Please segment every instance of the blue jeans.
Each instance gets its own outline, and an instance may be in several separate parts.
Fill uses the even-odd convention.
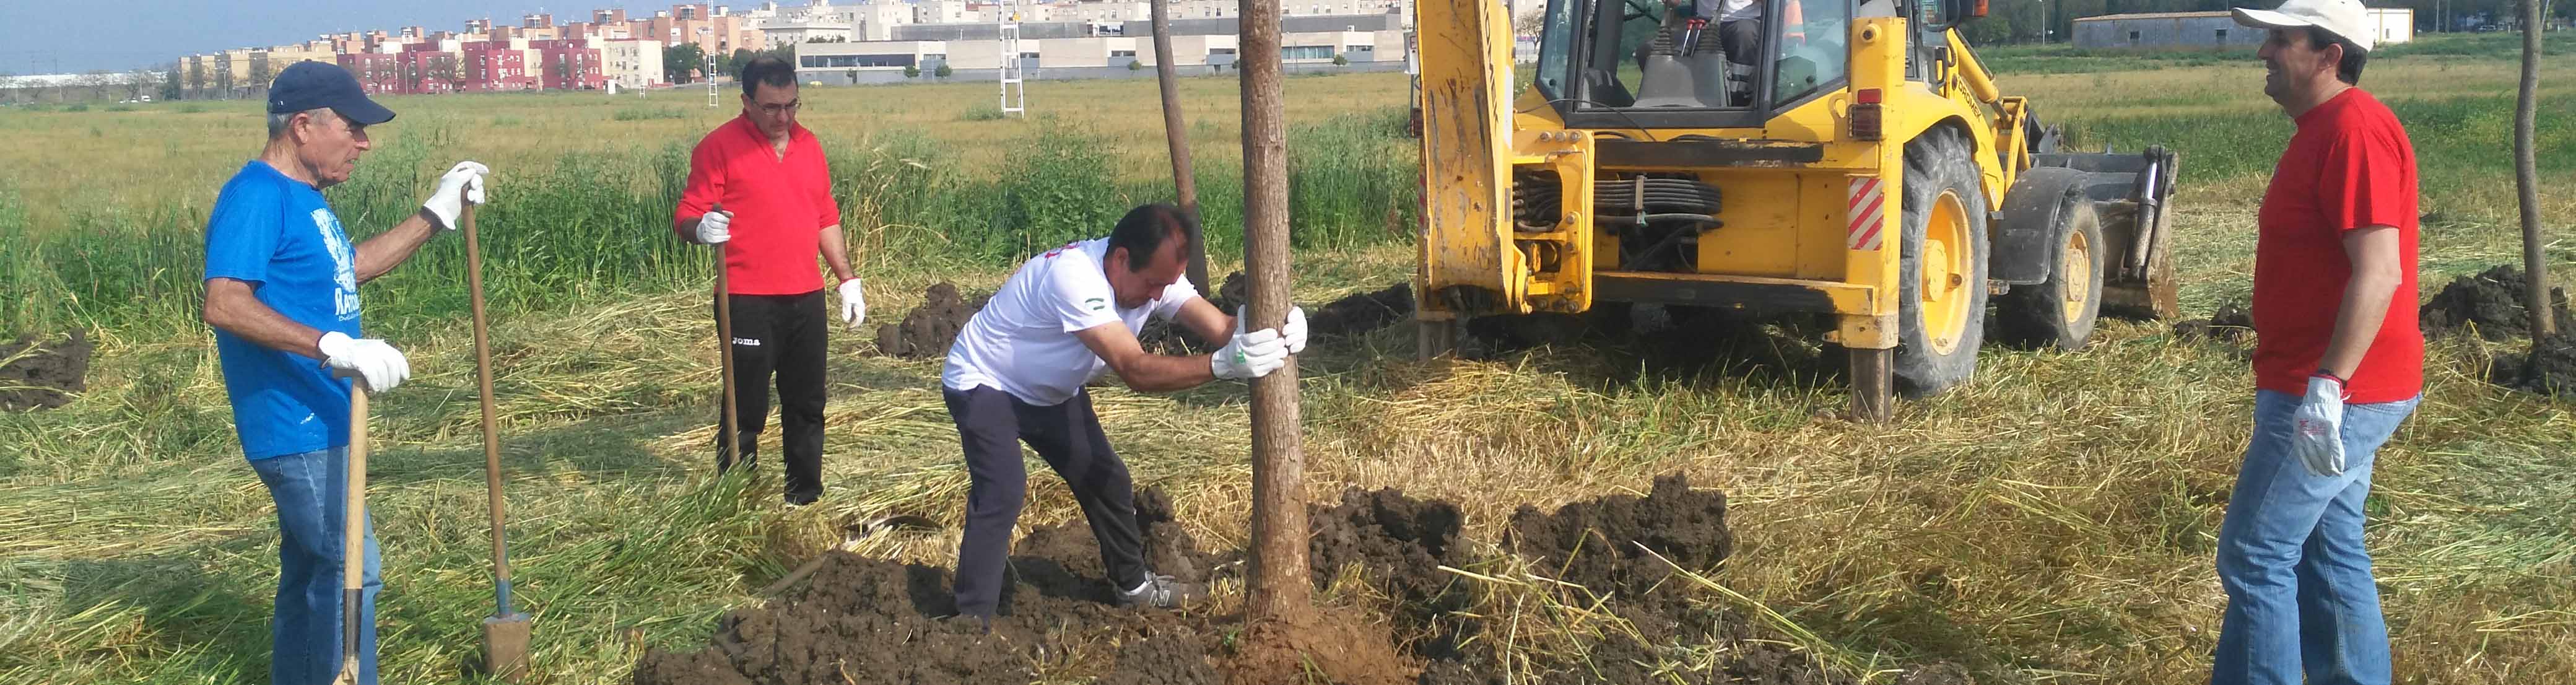
[[[249,461],[272,496],[278,512],[280,532],[280,572],[273,623],[272,685],[323,685],[333,681],[341,666],[344,513],[347,453],[344,447]],[[369,515],[364,544],[364,572],[359,613],[359,683],[373,685],[377,682],[376,659],[375,600],[381,588],[379,551]]]
[[[2228,598],[2211,678],[2213,685],[2300,685],[2304,673],[2307,685],[2383,685],[2391,681],[2389,647],[2370,560],[2363,544],[2364,508],[2376,451],[2415,409],[2421,397],[2396,402],[2347,405],[2340,429],[2347,456],[2345,472],[2335,477],[2315,476],[2291,450],[2293,420],[2302,398],[2266,389],[2257,393],[2253,432],[2218,537],[2216,571]]]

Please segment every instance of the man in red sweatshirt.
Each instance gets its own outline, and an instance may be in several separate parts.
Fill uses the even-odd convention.
[[[777,57],[748,60],[740,70],[742,114],[705,136],[693,150],[687,182],[675,214],[674,229],[683,239],[722,248],[728,283],[738,416],[746,425],[737,427],[744,465],[756,464],[755,444],[767,418],[769,379],[774,371],[780,400],[786,501],[792,505],[810,504],[822,495],[820,476],[826,328],[822,279],[814,258],[819,253],[835,274],[843,321],[855,328],[866,316],[862,285],[850,267],[824,153],[813,135],[794,121],[801,104],[793,66]],[[719,428],[718,468],[729,469],[737,460]]]

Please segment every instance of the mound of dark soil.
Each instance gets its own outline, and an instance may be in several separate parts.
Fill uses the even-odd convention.
[[[1350,295],[1309,310],[1307,316],[1310,337],[1348,337],[1366,334],[1403,321],[1413,314],[1413,302],[1409,283],[1398,283],[1381,290]],[[1149,352],[1174,355],[1205,354],[1221,347],[1219,343],[1199,340],[1196,335],[1166,321],[1157,320],[1147,324],[1139,334],[1140,343]],[[1248,302],[1248,282],[1243,272],[1238,271],[1228,276],[1215,294],[1208,296],[1209,301],[1221,311],[1229,314]]]
[[[1597,593],[1636,596],[1665,583],[1677,563],[1681,568],[1704,570],[1714,567],[1731,553],[1733,538],[1725,522],[1726,497],[1715,491],[1692,491],[1685,477],[1677,474],[1656,478],[1648,496],[1614,495],[1593,501],[1568,504],[1552,514],[1544,514],[1524,504],[1513,516],[1508,543],[1547,569],[1562,569],[1560,580],[1579,584]],[[1669,565],[1653,555],[1672,561]]]
[[[1241,271],[1237,271],[1228,275],[1220,284],[1215,293],[1204,295],[1215,306],[1221,311],[1231,313],[1235,308],[1249,304],[1247,273]]]
[[[1546,313],[1475,317],[1467,322],[1457,353],[1460,358],[1494,360],[1548,345],[1580,350],[1616,383],[1640,377],[1693,381],[1709,378],[1749,378],[1804,387],[1842,387],[1848,374],[1848,360],[1839,347],[1818,343],[1833,326],[1828,317],[1758,312],[1730,308],[1600,302],[1583,314]]]
[[[1153,319],[1137,332],[1140,344],[1147,352],[1166,355],[1183,356],[1211,353],[1221,347],[1220,343],[1202,340],[1195,334],[1169,320]],[[1215,293],[1201,293],[1209,302],[1221,312],[1232,314],[1236,308],[1248,302],[1248,283],[1244,272],[1238,271],[1226,277]]]
[[[2221,304],[2210,318],[2181,321],[2173,325],[2173,331],[2177,337],[2187,340],[2209,339],[2238,344],[2249,342],[2254,334],[2253,323],[2250,313],[2250,302],[2246,300],[2236,300]]]
[[[1443,617],[1467,607],[1473,597],[1455,575],[1437,569],[1443,565],[1464,569],[1469,564],[1461,537],[1465,516],[1451,502],[1415,500],[1394,489],[1365,492],[1347,491],[1338,505],[1310,507],[1309,562],[1316,587],[1328,587],[1345,568],[1356,566],[1398,602],[1397,626],[1422,638],[1410,646],[1415,655],[1433,659],[1462,660],[1458,646],[1473,636],[1479,626]]]
[[[2497,266],[2476,275],[2460,277],[2447,284],[2419,308],[2419,325],[2427,338],[2459,334],[2473,334],[2489,341],[2522,340],[2531,337],[2530,319],[2524,296],[2525,281],[2522,272],[2511,266]],[[2576,317],[2572,317],[2564,289],[2552,289],[2553,315],[2560,331],[2576,330]]]
[[[907,358],[932,358],[944,356],[958,333],[988,298],[979,297],[970,302],[963,298],[955,285],[943,281],[926,288],[924,304],[905,314],[899,322],[880,326],[877,341],[877,354]]]
[[[63,342],[49,343],[32,336],[22,336],[13,342],[0,346],[0,410],[15,411],[61,407],[69,402],[71,394],[86,391],[85,377],[94,349],[82,329],[72,329]]]
[[[633,681],[639,685],[902,683],[910,684],[1032,682],[1044,671],[1091,673],[1103,683],[1146,685],[1220,682],[1208,655],[1210,633],[1173,612],[1124,610],[1111,606],[1097,547],[1082,521],[1037,528],[1014,547],[1010,584],[988,634],[978,622],[954,618],[952,569],[880,560],[835,551],[802,588],[767,606],[733,610],[721,618],[711,647],[693,652],[650,651],[637,665]],[[1167,498],[1151,489],[1137,493],[1140,521],[1146,529],[1148,558],[1158,572],[1178,574],[1173,560],[1202,556],[1187,534],[1173,525]]]
[[[1410,283],[1399,283],[1373,292],[1354,294],[1331,302],[1310,313],[1308,318],[1310,334],[1318,336],[1357,336],[1385,328],[1405,320],[1415,312]]]
[[[2559,335],[2535,343],[2530,354],[2501,356],[2493,366],[2491,382],[2508,388],[2576,401],[2576,329],[2563,329]]]
[[[832,553],[804,588],[767,606],[734,610],[721,618],[710,647],[690,652],[651,651],[636,665],[637,685],[1056,682],[1061,681],[1138,685],[1293,682],[1463,684],[1503,683],[1506,676],[1488,618],[1466,613],[1476,593],[1441,567],[1473,564],[1461,536],[1463,516],[1455,505],[1384,491],[1346,493],[1337,505],[1310,507],[1312,579],[1326,587],[1352,566],[1397,601],[1396,616],[1376,617],[1330,608],[1303,624],[1241,627],[1241,617],[1117,609],[1108,604],[1097,551],[1086,526],[1078,521],[1035,529],[1014,548],[1012,584],[989,634],[977,623],[939,617],[953,613],[949,570]],[[1620,495],[1569,505],[1549,514],[1526,507],[1514,515],[1504,545],[1593,594],[1579,600],[1626,620],[1638,630],[1514,664],[1512,670],[1541,676],[1532,682],[1632,683],[1636,682],[1848,684],[1743,617],[1695,604],[1659,554],[1686,569],[1707,573],[1733,549],[1722,493],[1694,491],[1678,475],[1659,479],[1647,497]],[[1211,556],[1173,523],[1168,499],[1149,489],[1137,497],[1154,570],[1192,580],[1239,573],[1240,550]],[[1715,665],[1669,674],[1654,671],[1676,648],[1724,647]],[[1944,664],[1905,675],[1897,683],[1923,685],[1972,682],[1957,667]]]

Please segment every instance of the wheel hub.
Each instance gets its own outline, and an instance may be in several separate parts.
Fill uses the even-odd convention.
[[[1926,338],[1934,353],[1945,355],[1955,352],[1964,336],[1969,313],[1968,275],[1974,273],[1973,265],[1966,262],[1973,256],[1965,207],[1957,193],[1945,191],[1937,197],[1927,218],[1924,241],[1920,255],[1918,293]]]
[[[2080,320],[2088,302],[2092,277],[2091,256],[2089,238],[2081,231],[2069,231],[2059,270],[2063,293],[2061,305],[2065,322],[2073,323]]]

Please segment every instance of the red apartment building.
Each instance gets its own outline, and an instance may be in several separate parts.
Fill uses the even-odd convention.
[[[357,78],[366,92],[372,95],[403,93],[399,60],[399,55],[379,53],[341,53],[336,56],[336,63]]]
[[[491,92],[533,90],[539,87],[538,75],[526,62],[526,51],[509,47],[507,43],[486,41],[462,44],[462,69],[464,77],[461,90],[469,92]]]
[[[565,40],[531,41],[527,45],[539,56],[540,63],[529,68],[538,75],[542,88],[552,90],[595,89],[604,88],[607,80],[603,72],[601,49],[587,46],[584,40],[569,39]]]

